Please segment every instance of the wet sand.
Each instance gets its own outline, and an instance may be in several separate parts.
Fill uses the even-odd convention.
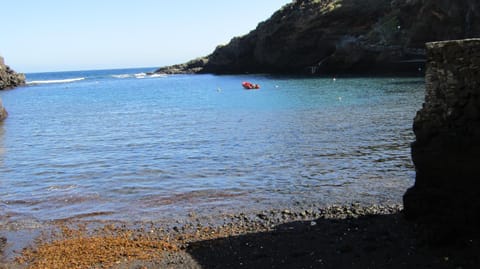
[[[192,214],[189,220],[184,223],[161,224],[151,223],[133,227],[119,225],[89,226],[84,224],[72,229],[60,223],[55,232],[44,234],[31,249],[18,256],[16,260],[4,262],[0,268],[65,268],[330,268],[478,268],[480,264],[480,245],[477,238],[463,238],[453,243],[441,244],[425,241],[424,232],[418,226],[404,219],[401,206],[397,205],[378,205],[364,206],[357,204],[343,206],[333,206],[315,209],[276,209],[267,211],[233,214],[208,218],[198,217]],[[4,247],[9,242],[3,242]],[[82,255],[75,254],[84,251]]]

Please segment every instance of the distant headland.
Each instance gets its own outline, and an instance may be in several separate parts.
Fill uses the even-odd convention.
[[[256,29],[243,36],[234,38],[226,45],[218,46],[212,54],[181,64],[159,68],[156,72],[169,74],[176,73],[203,73],[226,74],[257,73],[322,74],[350,74],[354,75],[371,74],[414,74],[423,75],[426,57],[425,50],[425,42],[455,39],[460,39],[480,36],[480,3],[475,1],[399,0],[298,0],[286,5],[276,12],[267,20],[259,24]]]

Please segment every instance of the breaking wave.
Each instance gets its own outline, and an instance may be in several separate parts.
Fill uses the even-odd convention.
[[[121,74],[119,75],[112,75],[113,78],[120,78],[118,79],[129,78],[133,76],[129,74]]]
[[[167,77],[167,75],[165,74],[153,74],[148,76],[148,77],[152,78]]]
[[[141,73],[137,73],[135,74],[125,74],[111,75],[112,78],[122,79],[131,78],[143,79],[146,78],[156,78],[165,77],[168,75],[164,74]]]
[[[148,75],[145,73],[138,73],[134,75],[136,78],[141,78],[139,79],[144,78]]]
[[[42,80],[28,81],[27,84],[28,85],[47,84],[64,83],[70,83],[80,81],[85,79],[85,77],[81,77],[79,78],[62,79],[56,80]]]

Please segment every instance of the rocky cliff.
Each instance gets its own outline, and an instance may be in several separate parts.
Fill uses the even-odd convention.
[[[13,71],[9,66],[5,65],[4,59],[0,55],[0,90],[11,88],[25,84],[25,77],[23,74],[19,74]],[[7,113],[0,99],[0,121],[6,118],[7,114]]]
[[[410,218],[419,220],[435,231],[441,231],[443,235],[450,235],[454,237],[466,233],[479,233],[480,219],[480,39],[466,39],[468,40],[427,43],[426,93],[425,102],[422,109],[416,115],[413,126],[416,137],[416,141],[412,145],[412,158],[416,168],[416,179],[414,187],[408,190],[404,197],[405,214]]]
[[[207,57],[194,60],[188,63],[171,67],[160,68],[157,72],[164,73],[298,73],[306,72],[311,73],[396,73],[400,72],[415,73],[423,67],[425,59],[424,42],[480,36],[480,2],[476,0],[464,0],[460,1],[448,0],[297,0],[285,6],[275,13],[266,21],[259,24],[256,29],[244,36],[233,38],[229,44],[217,47],[213,53]]]

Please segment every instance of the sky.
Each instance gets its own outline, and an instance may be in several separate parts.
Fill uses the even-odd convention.
[[[246,34],[255,28],[257,24],[269,18],[273,13],[292,0],[182,0],[175,1],[159,0],[40,0],[4,1],[1,5],[1,18],[4,23],[0,35],[0,53],[14,70],[21,73],[56,71],[143,67],[157,67],[179,63],[210,54],[218,44],[226,44],[232,37]]]

